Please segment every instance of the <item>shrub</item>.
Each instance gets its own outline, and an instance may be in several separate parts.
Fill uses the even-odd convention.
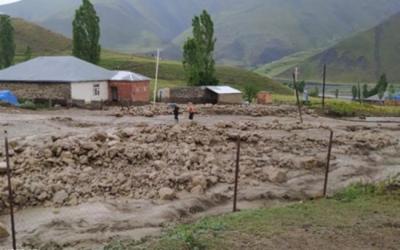
[[[258,89],[256,86],[252,85],[248,84],[250,85],[246,85],[244,89],[244,99],[250,103],[254,100],[259,90]]]
[[[319,95],[319,88],[318,87],[314,87],[310,92],[309,95],[312,97],[318,97]]]

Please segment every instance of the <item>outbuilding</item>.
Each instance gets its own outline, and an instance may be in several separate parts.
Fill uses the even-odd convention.
[[[19,99],[40,100],[50,100],[54,103],[59,103],[63,104],[72,103],[84,103],[105,102],[124,99],[128,96],[131,102],[135,102],[135,95],[126,92],[122,86],[126,84],[135,84],[138,79],[124,79],[119,72],[111,71],[106,69],[71,56],[52,56],[48,57],[39,57],[7,68],[0,71],[0,90],[11,90]],[[149,85],[149,79],[142,77],[138,85]],[[111,91],[111,86],[115,87],[119,90],[113,98]],[[148,102],[149,94],[147,86],[147,99],[141,97],[140,102]],[[124,75],[135,74],[130,72],[125,72]]]
[[[142,75],[135,73],[127,71],[115,71],[114,76],[110,79],[109,84],[109,100],[113,102],[128,103],[145,103],[149,101],[149,97],[150,79]]]
[[[162,89],[158,90],[157,95],[159,101],[163,102],[182,103],[186,103],[190,102],[200,104],[200,103],[221,104],[242,104],[242,94],[240,91],[229,86],[203,86],[201,87],[189,87],[167,88]]]

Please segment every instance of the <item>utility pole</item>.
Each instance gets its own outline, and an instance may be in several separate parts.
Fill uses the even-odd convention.
[[[326,82],[326,68],[327,68],[326,64],[324,64],[323,71],[323,89],[322,93],[323,91],[322,96],[322,107],[324,113],[325,110],[325,98]]]
[[[158,85],[158,80],[159,66],[160,54],[160,50],[158,47],[157,51],[156,66],[155,80],[154,93],[153,102],[155,105],[156,101]]]

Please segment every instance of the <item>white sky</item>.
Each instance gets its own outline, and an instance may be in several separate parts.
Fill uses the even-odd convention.
[[[12,3],[22,1],[20,0],[0,0],[0,5],[3,5]]]

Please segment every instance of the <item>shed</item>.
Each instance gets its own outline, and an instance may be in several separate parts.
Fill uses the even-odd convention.
[[[257,104],[272,104],[272,97],[271,93],[270,93],[266,91],[260,91],[257,95]]]
[[[242,96],[242,92],[229,86],[207,86],[206,88],[210,93],[211,91],[211,99],[217,100],[216,101],[216,103],[221,104],[241,104],[243,101]]]
[[[109,84],[109,100],[113,102],[139,103],[145,103],[149,101],[150,81],[151,79],[139,74],[127,71],[114,71],[114,76],[110,79]]]

